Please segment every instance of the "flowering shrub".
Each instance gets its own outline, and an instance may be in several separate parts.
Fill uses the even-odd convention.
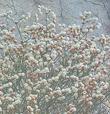
[[[110,79],[110,37],[106,35],[102,35],[101,37],[95,37],[90,34],[94,31],[100,26],[97,19],[92,16],[91,12],[85,12],[80,16],[81,24],[79,25],[68,26],[60,25],[56,22],[56,16],[51,10],[46,8],[42,6],[39,6],[38,11],[38,15],[36,14],[33,24],[29,24],[31,16],[29,14],[28,16],[24,15],[17,21],[12,17],[10,12],[1,16],[12,22],[10,26],[3,24],[0,27],[0,47],[1,51],[0,68],[0,114],[65,114],[94,114],[98,106],[102,104],[107,105],[108,100],[110,95],[110,85],[109,87]],[[45,19],[42,23],[44,24],[39,23],[40,15],[45,16]],[[12,27],[14,23],[15,27]]]

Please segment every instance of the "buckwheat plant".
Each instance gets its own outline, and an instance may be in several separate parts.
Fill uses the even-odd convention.
[[[75,25],[67,26],[58,24],[56,20],[56,16],[53,11],[42,6],[39,6],[37,13],[35,15],[27,14],[23,15],[17,19],[12,16],[13,12],[9,12],[5,14],[1,14],[1,18],[4,19],[4,23],[1,23],[0,28],[0,48],[1,52],[0,65],[0,114],[95,114],[97,109],[103,105],[107,107],[110,107],[109,103],[110,95],[110,37],[106,35],[100,35],[100,37],[96,37],[92,35],[95,30],[101,26],[97,19],[92,16],[91,12],[86,11],[79,16],[81,21],[80,25]]]

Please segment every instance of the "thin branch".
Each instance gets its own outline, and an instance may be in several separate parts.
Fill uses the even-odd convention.
[[[60,13],[61,11],[60,15],[62,20],[63,20],[63,11],[62,0],[59,0],[60,8]]]

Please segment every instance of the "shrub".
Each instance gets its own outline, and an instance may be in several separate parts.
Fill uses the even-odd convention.
[[[0,63],[0,113],[3,114],[65,114],[94,114],[98,107],[103,104],[108,106],[107,104],[110,94],[110,88],[109,84],[110,80],[110,37],[106,35],[102,35],[98,37],[93,36],[92,34],[100,25],[97,19],[92,16],[91,12],[86,11],[80,15],[81,23],[80,25],[75,25],[69,26],[59,25],[56,21],[56,16],[51,10],[46,8],[40,5],[38,9],[39,11],[37,16],[33,19],[34,21],[29,23],[31,16],[24,15],[17,21],[12,17],[12,13],[6,13],[1,16],[12,23],[9,25],[1,24],[0,41],[1,56]],[[45,16],[44,21],[38,20],[40,15]],[[43,24],[39,23],[38,21],[43,22]]]

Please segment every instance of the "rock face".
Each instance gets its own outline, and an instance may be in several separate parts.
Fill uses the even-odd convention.
[[[9,8],[11,4],[13,9],[13,3],[15,7],[19,12],[24,11],[22,12],[27,12],[36,11],[37,6],[39,5],[43,5],[48,7],[54,10],[57,15],[58,18],[61,23],[64,23],[68,25],[75,23],[78,23],[78,15],[82,12],[86,10],[88,10],[92,12],[95,16],[99,18],[101,23],[102,23],[103,27],[101,28],[101,32],[103,31],[105,33],[110,34],[110,0],[0,0],[0,12],[4,12],[9,9]]]

